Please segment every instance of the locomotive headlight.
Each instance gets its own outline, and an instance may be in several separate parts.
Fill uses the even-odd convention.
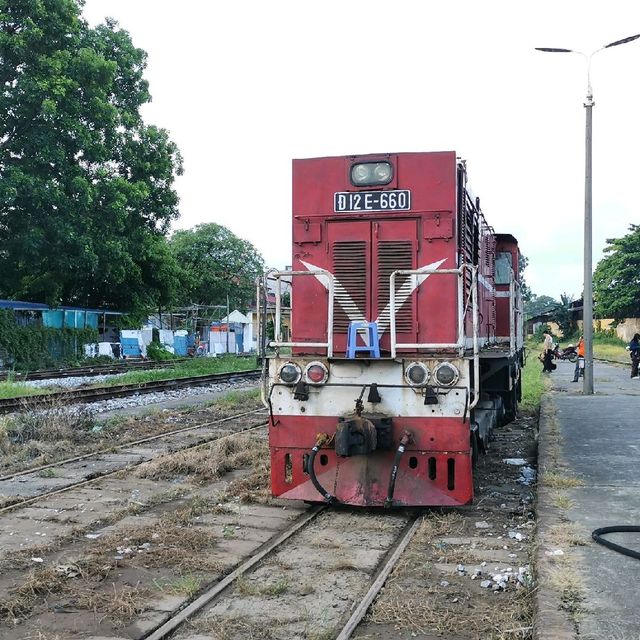
[[[434,372],[434,376],[438,384],[445,386],[453,386],[459,380],[459,371],[455,366],[447,362],[443,362],[437,366]]]
[[[405,370],[405,379],[410,386],[419,387],[426,385],[429,379],[430,374],[428,368],[422,362],[413,362],[408,365]]]
[[[281,381],[286,384],[291,385],[295,384],[300,379],[301,373],[301,369],[297,364],[289,362],[284,364],[280,369],[278,374]]]
[[[391,181],[392,173],[391,165],[388,163],[375,163],[373,173],[377,183],[380,184],[386,184]]]
[[[384,185],[392,181],[393,171],[391,163],[387,162],[373,162],[371,163],[361,163],[352,165],[351,170],[351,181],[356,186],[363,186]]]
[[[327,381],[329,374],[327,367],[321,362],[312,362],[306,367],[304,375],[305,379],[309,384],[318,385],[324,384]]]

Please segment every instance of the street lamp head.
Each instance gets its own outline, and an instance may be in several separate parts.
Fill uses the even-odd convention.
[[[572,50],[561,48],[536,47],[535,50],[541,51],[544,52],[552,52],[569,53],[573,53],[574,51]]]
[[[608,48],[616,46],[630,42],[639,38],[640,38],[640,34],[637,34],[608,44],[603,47],[604,48]]]

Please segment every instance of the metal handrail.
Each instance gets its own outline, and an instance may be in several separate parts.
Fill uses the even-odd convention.
[[[316,270],[293,271],[271,271],[267,274],[276,280],[276,302],[274,332],[274,340],[270,342],[268,346],[273,347],[277,349],[283,347],[312,347],[327,348],[327,358],[333,357],[333,328],[334,306],[334,277],[332,273],[324,269],[314,269]],[[328,301],[327,322],[327,342],[283,342],[281,332],[281,278],[284,276],[300,276],[322,276],[327,278]],[[265,296],[266,294],[266,276],[265,278]]]
[[[473,398],[468,409],[473,409],[479,400],[479,380],[480,376],[479,359],[479,342],[478,338],[479,328],[477,281],[478,268],[472,265],[464,264],[459,269],[437,269],[397,270],[391,273],[390,278],[390,345],[392,358],[396,358],[398,345],[402,348],[425,349],[438,349],[451,348],[458,349],[462,357],[466,345],[465,336],[465,318],[467,305],[464,304],[464,272],[468,269],[471,273],[471,292],[473,343],[474,391]],[[450,274],[457,275],[458,291],[457,301],[458,313],[458,339],[456,343],[397,343],[395,312],[395,281],[397,275],[408,275],[419,276],[433,274]]]

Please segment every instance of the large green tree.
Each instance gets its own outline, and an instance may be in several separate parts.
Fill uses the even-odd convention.
[[[170,246],[175,259],[180,266],[181,276],[180,301],[184,304],[194,303],[203,305],[226,304],[227,295],[234,306],[242,307],[248,305],[255,296],[255,278],[265,270],[263,258],[251,243],[236,236],[226,227],[213,223],[197,225],[194,229],[175,231],[170,240]]]
[[[602,318],[613,318],[617,320],[640,317],[640,225],[631,224],[629,228],[631,232],[621,238],[607,240],[607,246],[604,250],[606,255],[598,264],[595,271],[593,280],[594,288],[595,310],[598,316]]]
[[[146,52],[133,46],[131,38],[112,21],[91,29],[81,17],[82,0],[0,0],[0,78],[3,88],[0,98],[0,297],[46,301],[50,303],[116,307],[126,310],[167,303],[175,282],[175,270],[164,236],[172,219],[178,216],[178,199],[173,187],[174,177],[181,172],[181,157],[166,131],[143,123],[139,109],[151,99],[144,76]]]
[[[531,294],[529,300],[525,302],[524,306],[525,316],[528,318],[534,317],[545,313],[554,311],[560,304],[557,300],[550,296],[544,295],[537,296],[536,294]]]

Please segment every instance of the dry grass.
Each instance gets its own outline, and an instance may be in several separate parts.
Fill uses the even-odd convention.
[[[551,501],[554,506],[559,509],[564,510],[569,510],[574,506],[575,502],[566,496],[558,492],[553,494]]]
[[[522,590],[500,594],[494,605],[473,606],[477,596],[457,584],[455,594],[457,602],[453,602],[454,591],[444,592],[438,588],[419,585],[399,584],[395,582],[386,587],[383,597],[378,598],[373,604],[366,619],[377,624],[392,624],[396,629],[409,631],[416,634],[440,634],[444,637],[454,636],[469,637],[481,637],[488,640],[512,640],[522,636],[521,629],[530,628],[533,618],[533,612],[529,596]]]
[[[265,440],[249,436],[238,436],[240,437],[222,439],[203,446],[174,453],[142,465],[135,470],[136,477],[158,480],[169,480],[179,477],[186,477],[192,482],[198,484],[204,484],[218,479],[230,471],[256,465],[269,457],[268,446]]]
[[[9,597],[0,601],[0,620],[11,621],[24,617],[30,612],[35,602],[54,592],[59,594],[64,588],[63,581],[53,568],[46,567],[32,570],[20,585],[11,590]]]
[[[255,622],[245,616],[239,614],[231,616],[214,616],[190,620],[186,624],[187,630],[212,636],[216,640],[235,640],[240,637],[244,640],[274,640],[282,637],[282,629],[288,624],[309,621],[309,615],[302,615],[295,618],[278,619],[277,617],[271,618],[267,621]]]
[[[567,522],[554,525],[549,530],[546,537],[551,545],[557,547],[582,546],[587,545],[591,535],[583,528],[577,524],[572,522]]]
[[[579,487],[584,485],[584,483],[581,479],[568,475],[568,474],[555,471],[548,471],[544,473],[544,484],[549,487],[555,489],[565,489]]]
[[[145,604],[148,600],[151,593],[148,589],[137,586],[133,587],[128,585],[120,586],[112,584],[110,590],[102,591],[86,591],[77,595],[74,603],[78,608],[92,611],[97,615],[109,617],[116,627],[124,626],[147,608]]]
[[[204,551],[214,549],[218,541],[215,534],[204,529],[175,524],[169,519],[158,521],[156,525],[127,528],[97,540],[92,550],[93,556],[107,561],[115,555],[119,546],[132,549],[134,553],[126,555],[119,563],[157,568],[174,568],[185,574],[192,571],[208,571],[217,572],[222,569],[219,562],[208,557]],[[148,550],[143,548],[144,544],[149,544]]]
[[[558,562],[558,565],[551,570],[549,576],[549,584],[560,594],[563,608],[574,615],[580,612],[581,608],[581,603],[584,599],[584,582],[582,578],[573,568],[570,560]]]

